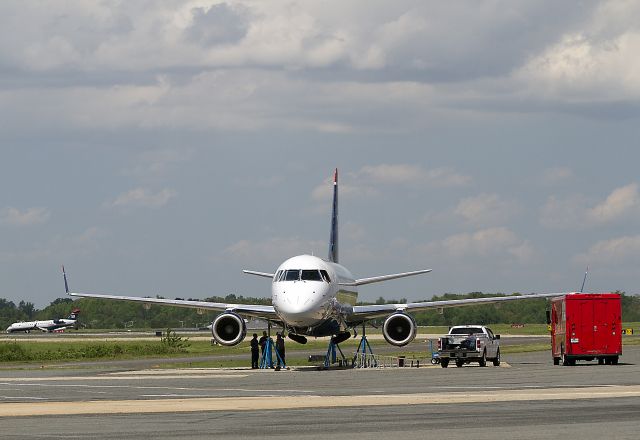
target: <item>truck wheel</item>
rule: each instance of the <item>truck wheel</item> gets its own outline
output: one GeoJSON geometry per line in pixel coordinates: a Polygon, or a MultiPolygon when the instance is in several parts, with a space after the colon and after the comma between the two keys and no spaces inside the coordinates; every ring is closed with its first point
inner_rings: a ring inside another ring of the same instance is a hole
{"type": "Polygon", "coordinates": [[[483,351],[482,357],[480,358],[479,362],[479,366],[482,367],[486,367],[487,362],[486,359],[486,351],[483,351]]]}
{"type": "Polygon", "coordinates": [[[496,356],[493,360],[493,365],[496,366],[500,366],[501,360],[500,351],[498,348],[496,356]]]}
{"type": "Polygon", "coordinates": [[[617,365],[619,360],[619,357],[617,356],[613,356],[611,359],[611,365],[617,365]]]}
{"type": "Polygon", "coordinates": [[[456,360],[455,362],[456,366],[457,367],[459,368],[463,366],[464,365],[464,361],[460,360],[456,360]]]}
{"type": "Polygon", "coordinates": [[[598,358],[598,363],[599,365],[603,365],[605,362],[604,358],[600,358],[602,357],[598,358]]]}
{"type": "Polygon", "coordinates": [[[441,367],[443,368],[447,368],[449,363],[449,359],[441,359],[440,362],[441,367]]]}

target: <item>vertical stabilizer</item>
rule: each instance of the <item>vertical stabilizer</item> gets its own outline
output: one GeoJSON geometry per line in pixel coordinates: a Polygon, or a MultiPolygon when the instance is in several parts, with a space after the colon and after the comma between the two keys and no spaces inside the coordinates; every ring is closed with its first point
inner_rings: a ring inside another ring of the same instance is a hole
{"type": "Polygon", "coordinates": [[[333,200],[332,209],[331,226],[329,248],[328,260],[332,262],[338,263],[338,169],[336,168],[334,173],[333,192],[333,200]]]}

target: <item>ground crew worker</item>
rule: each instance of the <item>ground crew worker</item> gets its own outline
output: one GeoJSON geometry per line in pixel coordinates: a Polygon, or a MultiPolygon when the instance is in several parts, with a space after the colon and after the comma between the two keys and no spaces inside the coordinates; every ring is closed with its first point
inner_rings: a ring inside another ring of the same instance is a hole
{"type": "Polygon", "coordinates": [[[263,331],[263,335],[259,340],[259,344],[262,357],[263,355],[264,357],[264,352],[266,345],[268,337],[267,332],[265,331],[263,331]]]}
{"type": "Polygon", "coordinates": [[[285,343],[284,339],[280,333],[277,333],[277,337],[275,345],[276,345],[276,350],[278,355],[278,369],[280,366],[284,367],[286,366],[285,361],[285,343]]]}
{"type": "Polygon", "coordinates": [[[256,332],[255,334],[254,332],[252,340],[250,341],[251,349],[251,355],[252,369],[257,369],[258,367],[259,351],[259,343],[256,332]]]}

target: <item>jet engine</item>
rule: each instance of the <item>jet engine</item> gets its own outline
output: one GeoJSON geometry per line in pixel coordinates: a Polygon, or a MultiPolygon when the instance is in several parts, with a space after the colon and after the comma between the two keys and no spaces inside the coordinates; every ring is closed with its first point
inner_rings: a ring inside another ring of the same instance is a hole
{"type": "Polygon", "coordinates": [[[385,319],[383,326],[383,335],[386,341],[391,344],[397,346],[404,346],[411,342],[415,337],[417,327],[415,321],[411,316],[401,312],[399,312],[391,315],[385,319]]]}
{"type": "Polygon", "coordinates": [[[246,335],[247,330],[245,322],[243,318],[237,314],[232,312],[226,312],[217,316],[212,323],[212,337],[220,344],[226,346],[233,346],[242,342],[246,335]]]}

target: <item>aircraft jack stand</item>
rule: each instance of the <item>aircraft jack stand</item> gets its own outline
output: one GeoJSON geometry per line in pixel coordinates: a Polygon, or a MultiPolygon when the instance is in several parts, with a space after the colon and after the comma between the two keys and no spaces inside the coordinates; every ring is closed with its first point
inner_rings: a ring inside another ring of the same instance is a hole
{"type": "Polygon", "coordinates": [[[377,361],[374,356],[371,346],[368,341],[366,335],[365,326],[363,325],[362,337],[354,356],[354,361],[353,363],[355,368],[377,367],[377,361]]]}
{"type": "Polygon", "coordinates": [[[283,369],[286,368],[286,365],[274,343],[272,338],[269,337],[266,342],[265,346],[259,366],[260,369],[265,369],[274,368],[279,369],[281,365],[283,369]],[[274,367],[273,352],[275,352],[278,367],[274,367]]]}
{"type": "Polygon", "coordinates": [[[327,369],[333,364],[337,363],[337,354],[336,349],[340,353],[341,357],[341,364],[346,366],[346,359],[339,345],[333,342],[333,338],[330,339],[328,350],[325,357],[324,364],[324,368],[327,369]]]}
{"type": "Polygon", "coordinates": [[[265,343],[265,344],[259,366],[260,369],[274,368],[274,365],[272,356],[272,352],[275,347],[273,346],[275,345],[271,337],[269,336],[265,343]]]}

